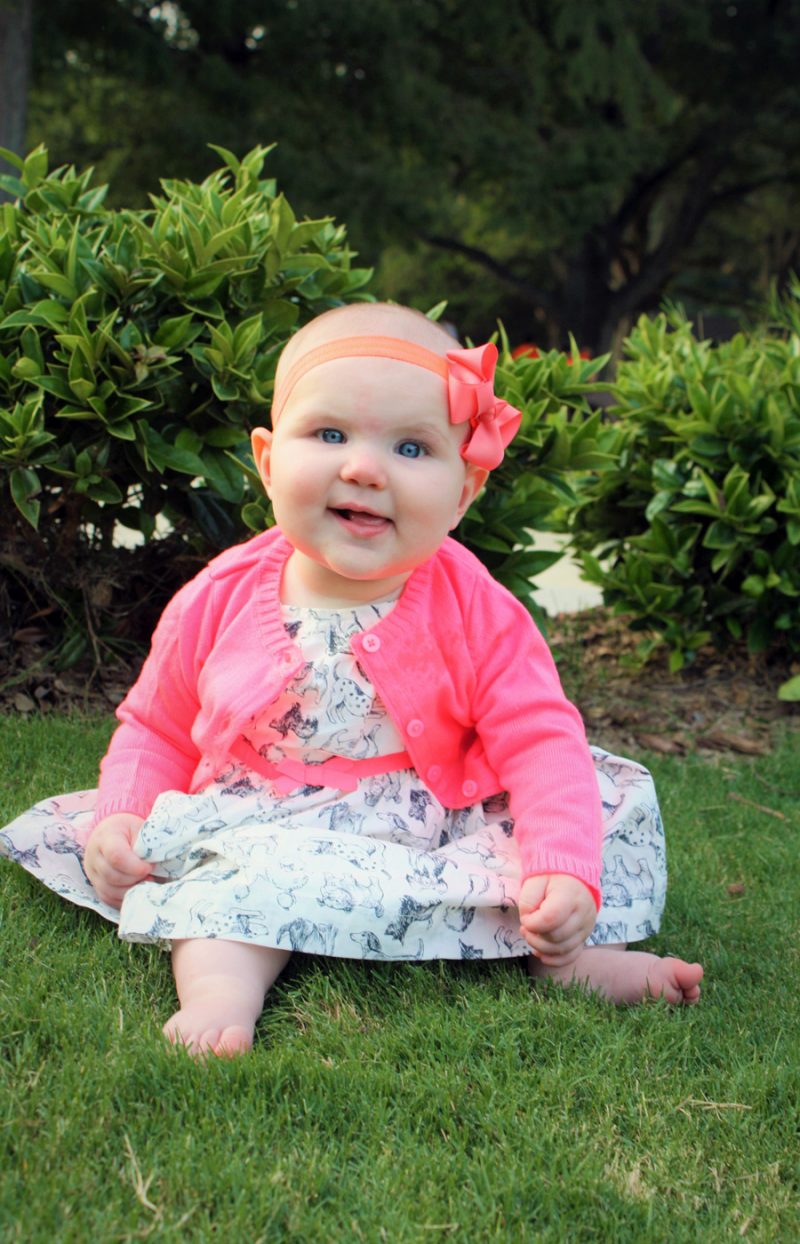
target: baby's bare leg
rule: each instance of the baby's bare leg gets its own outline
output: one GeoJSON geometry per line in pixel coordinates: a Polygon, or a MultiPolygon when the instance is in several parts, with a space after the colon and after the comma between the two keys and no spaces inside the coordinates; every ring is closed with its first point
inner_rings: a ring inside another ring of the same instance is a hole
{"type": "Polygon", "coordinates": [[[699,1001],[703,969],[698,963],[690,964],[680,959],[660,956],[649,952],[627,950],[625,943],[600,946],[585,947],[575,961],[564,967],[548,966],[532,955],[527,958],[528,969],[532,977],[554,979],[565,985],[580,984],[618,1004],[630,1005],[642,1002],[649,997],[663,997],[671,1003],[693,1004],[699,1001]]]}
{"type": "Polygon", "coordinates": [[[262,1010],[265,996],[288,961],[291,952],[244,943],[212,939],[173,940],[172,947],[172,963],[180,1007],[163,1028],[171,1043],[185,1045],[194,1056],[210,1053],[227,1056],[245,1052],[252,1047],[255,1024],[262,1010]]]}

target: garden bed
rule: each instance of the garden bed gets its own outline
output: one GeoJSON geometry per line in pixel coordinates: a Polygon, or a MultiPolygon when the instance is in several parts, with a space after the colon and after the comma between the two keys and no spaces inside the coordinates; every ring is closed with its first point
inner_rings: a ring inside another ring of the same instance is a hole
{"type": "Polygon", "coordinates": [[[776,727],[785,723],[800,729],[800,707],[777,699],[780,684],[800,669],[786,654],[752,656],[741,642],[722,653],[710,646],[698,650],[694,661],[676,673],[669,670],[667,650],[654,653],[643,668],[636,663],[636,647],[642,635],[630,629],[630,620],[598,607],[575,615],[560,615],[550,623],[549,636],[567,692],[582,710],[590,740],[623,753],[644,750],[680,756],[696,749],[758,755],[770,751],[776,727]]]}

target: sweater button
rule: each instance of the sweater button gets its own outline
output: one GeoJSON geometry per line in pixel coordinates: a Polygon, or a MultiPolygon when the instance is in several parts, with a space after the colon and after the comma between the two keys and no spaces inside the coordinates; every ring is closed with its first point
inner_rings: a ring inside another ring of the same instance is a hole
{"type": "Polygon", "coordinates": [[[364,635],[362,643],[365,650],[369,652],[375,652],[379,650],[381,646],[381,639],[377,636],[369,633],[364,635]]]}
{"type": "Polygon", "coordinates": [[[442,777],[442,769],[440,765],[436,764],[427,769],[427,778],[430,783],[435,783],[442,777]]]}
{"type": "Polygon", "coordinates": [[[473,798],[477,793],[478,787],[476,782],[471,779],[467,779],[462,786],[462,792],[466,798],[473,798]]]}
{"type": "Polygon", "coordinates": [[[409,736],[415,738],[420,736],[424,733],[425,727],[423,722],[419,719],[411,719],[407,725],[407,732],[409,736]]]}

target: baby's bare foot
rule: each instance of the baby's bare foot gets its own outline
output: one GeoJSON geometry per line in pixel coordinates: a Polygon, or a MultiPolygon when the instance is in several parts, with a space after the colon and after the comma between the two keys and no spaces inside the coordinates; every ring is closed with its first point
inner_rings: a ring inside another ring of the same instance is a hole
{"type": "Polygon", "coordinates": [[[289,952],[245,943],[229,942],[222,939],[188,939],[173,942],[172,957],[177,990],[181,1006],[164,1027],[164,1033],[172,1044],[183,1045],[192,1056],[202,1058],[210,1054],[227,1057],[243,1054],[252,1048],[256,1023],[263,1007],[265,995],[289,959],[289,952]]]}
{"type": "Polygon", "coordinates": [[[255,1025],[261,1006],[254,1014],[251,1000],[238,998],[233,991],[222,991],[218,988],[211,994],[191,997],[171,1018],[164,1026],[163,1031],[172,1044],[184,1046],[193,1057],[203,1057],[210,1054],[229,1058],[252,1049],[255,1025]]]}
{"type": "Polygon", "coordinates": [[[617,1004],[632,1005],[650,998],[663,997],[672,1004],[696,1004],[699,1000],[703,968],[698,963],[690,964],[680,959],[669,957],[664,958],[652,953],[599,946],[585,948],[574,962],[565,967],[549,967],[530,955],[527,960],[529,972],[536,979],[554,979],[565,985],[580,984],[617,1004]]]}

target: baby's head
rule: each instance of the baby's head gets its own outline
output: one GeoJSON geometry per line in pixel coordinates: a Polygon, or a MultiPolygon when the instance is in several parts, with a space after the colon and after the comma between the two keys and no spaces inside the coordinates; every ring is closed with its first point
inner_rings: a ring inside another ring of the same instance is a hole
{"type": "Polygon", "coordinates": [[[289,395],[287,380],[293,386],[291,374],[298,363],[321,347],[336,341],[344,343],[369,337],[387,338],[412,344],[428,350],[443,360],[447,351],[458,347],[460,343],[444,328],[420,312],[399,305],[358,303],[336,308],[322,314],[300,329],[287,343],[280,357],[276,374],[273,404],[273,428],[289,395]]]}
{"type": "Polygon", "coordinates": [[[414,568],[430,557],[469,507],[520,421],[516,411],[494,398],[492,384],[496,349],[491,345],[463,352],[446,331],[416,311],[387,304],[357,304],[329,311],[304,327],[290,340],[280,359],[276,379],[272,431],[257,428],[252,436],[255,461],[274,508],[276,520],[295,550],[293,565],[310,573],[321,567],[331,590],[316,595],[354,599],[375,599],[402,584],[414,568]]]}

